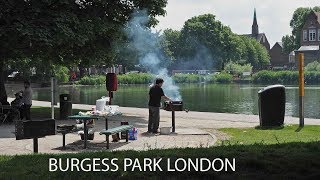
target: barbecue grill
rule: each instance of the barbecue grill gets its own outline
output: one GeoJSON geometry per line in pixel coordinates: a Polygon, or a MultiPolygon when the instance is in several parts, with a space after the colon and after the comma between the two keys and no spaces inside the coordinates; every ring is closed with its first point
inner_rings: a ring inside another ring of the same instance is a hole
{"type": "Polygon", "coordinates": [[[164,110],[169,111],[173,112],[172,113],[172,131],[174,134],[175,130],[175,111],[183,111],[183,102],[181,101],[165,101],[164,104],[164,110]]]}

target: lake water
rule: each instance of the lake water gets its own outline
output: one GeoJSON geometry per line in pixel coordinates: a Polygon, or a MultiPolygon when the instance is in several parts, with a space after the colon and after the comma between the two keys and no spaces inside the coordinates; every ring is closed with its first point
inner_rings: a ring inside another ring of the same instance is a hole
{"type": "MultiPolygon", "coordinates": [[[[214,112],[225,113],[258,114],[258,91],[265,86],[261,86],[246,84],[183,84],[179,85],[184,104],[184,107],[192,111],[214,112]]],[[[148,85],[120,85],[114,95],[113,104],[129,107],[147,107],[148,95],[148,85]]],[[[103,96],[107,96],[107,92],[104,86],[68,86],[59,88],[59,93],[67,93],[71,94],[73,103],[90,104],[94,105],[96,100],[103,96]]],[[[320,86],[307,86],[305,89],[305,117],[314,118],[320,118],[320,86]]],[[[286,115],[298,117],[299,113],[298,106],[299,95],[298,94],[298,87],[286,86],[286,115]]],[[[50,101],[50,88],[34,88],[34,93],[33,98],[37,100],[50,101]]]]}

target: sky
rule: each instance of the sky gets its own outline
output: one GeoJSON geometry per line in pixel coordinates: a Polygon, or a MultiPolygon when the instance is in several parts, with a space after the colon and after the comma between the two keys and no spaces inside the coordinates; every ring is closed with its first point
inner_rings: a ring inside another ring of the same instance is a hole
{"type": "Polygon", "coordinates": [[[210,13],[215,15],[217,20],[221,21],[225,25],[229,26],[234,33],[241,34],[251,34],[251,27],[253,19],[254,8],[256,8],[258,25],[259,25],[259,33],[265,33],[272,48],[275,42],[280,42],[283,35],[291,34],[290,21],[295,10],[299,7],[309,7],[320,6],[320,0],[169,0],[166,9],[167,13],[165,17],[158,17],[159,23],[155,28],[157,31],[169,28],[179,30],[183,27],[184,22],[194,16],[210,13]]]}

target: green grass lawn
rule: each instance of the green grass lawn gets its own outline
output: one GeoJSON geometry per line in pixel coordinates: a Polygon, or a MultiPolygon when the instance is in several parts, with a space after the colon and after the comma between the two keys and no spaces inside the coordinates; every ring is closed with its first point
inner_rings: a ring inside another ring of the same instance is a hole
{"type": "MultiPolygon", "coordinates": [[[[35,106],[31,108],[31,118],[33,119],[50,118],[51,118],[51,108],[49,107],[45,107],[35,106]]],[[[55,117],[58,118],[59,118],[60,109],[59,108],[55,108],[55,117]]],[[[72,114],[76,114],[80,111],[84,112],[88,110],[73,109],[72,112],[72,114]]]]}
{"type": "Polygon", "coordinates": [[[294,142],[305,142],[320,141],[320,126],[314,125],[307,125],[300,129],[298,125],[286,125],[281,128],[263,129],[257,128],[259,127],[253,128],[224,128],[219,130],[231,136],[229,140],[222,141],[221,143],[234,144],[256,144],[254,143],[263,144],[274,144],[294,142]]]}
{"type": "Polygon", "coordinates": [[[178,179],[182,178],[193,179],[209,178],[234,179],[257,179],[313,179],[320,176],[320,144],[318,140],[317,142],[299,143],[290,143],[267,145],[260,144],[246,145],[229,145],[207,148],[192,148],[176,149],[140,151],[117,151],[113,152],[107,151],[99,152],[68,154],[47,154],[29,155],[7,156],[0,156],[0,177],[5,177],[9,179],[19,179],[22,177],[29,179],[104,179],[126,178],[124,179],[153,179],[161,177],[172,179],[178,179]],[[144,157],[165,159],[169,158],[173,161],[178,158],[190,159],[201,158],[207,158],[212,160],[216,158],[236,158],[236,171],[224,171],[216,172],[212,170],[204,172],[189,171],[177,172],[165,172],[167,168],[166,160],[159,164],[164,172],[159,171],[153,172],[141,172],[136,169],[135,171],[124,171],[123,164],[123,159],[128,158],[132,159],[137,158],[142,162],[144,157]],[[119,169],[115,172],[82,172],[73,171],[61,172],[63,171],[49,172],[48,162],[51,157],[57,158],[61,158],[65,163],[67,158],[77,158],[81,160],[85,158],[118,158],[117,164],[119,165],[119,169]]]}

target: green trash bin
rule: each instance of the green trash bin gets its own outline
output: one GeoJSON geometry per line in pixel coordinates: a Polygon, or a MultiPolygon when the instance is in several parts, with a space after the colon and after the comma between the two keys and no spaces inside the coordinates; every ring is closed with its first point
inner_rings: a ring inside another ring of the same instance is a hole
{"type": "Polygon", "coordinates": [[[72,115],[72,104],[71,95],[69,94],[61,94],[60,97],[60,120],[64,120],[67,119],[68,116],[72,115]]]}

